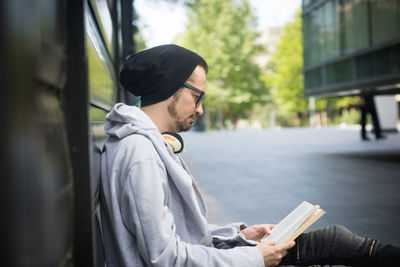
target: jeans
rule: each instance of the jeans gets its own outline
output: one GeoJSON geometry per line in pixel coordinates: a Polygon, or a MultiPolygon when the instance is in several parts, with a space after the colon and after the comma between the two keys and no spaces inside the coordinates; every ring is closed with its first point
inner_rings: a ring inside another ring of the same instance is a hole
{"type": "Polygon", "coordinates": [[[379,266],[375,260],[378,257],[377,253],[384,245],[380,242],[373,239],[360,237],[354,234],[344,227],[339,225],[333,225],[318,230],[307,233],[301,235],[295,240],[296,244],[281,261],[280,266],[309,266],[338,265],[361,266],[379,266]]]}
{"type": "MultiPolygon", "coordinates": [[[[346,228],[340,225],[333,225],[312,232],[301,234],[295,241],[295,246],[289,250],[287,254],[282,260],[279,266],[323,266],[342,265],[356,267],[361,266],[365,267],[372,266],[399,266],[400,258],[400,248],[387,244],[385,245],[379,241],[369,238],[365,238],[355,235],[346,228]]],[[[233,247],[246,245],[238,239],[223,241],[213,238],[214,247],[221,249],[228,249],[233,247]]]]}

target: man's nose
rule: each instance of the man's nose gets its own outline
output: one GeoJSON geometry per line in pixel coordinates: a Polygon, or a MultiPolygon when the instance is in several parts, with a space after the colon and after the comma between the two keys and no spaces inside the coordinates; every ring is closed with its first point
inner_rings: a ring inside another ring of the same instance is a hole
{"type": "Polygon", "coordinates": [[[203,115],[204,111],[203,110],[202,104],[199,104],[195,109],[195,111],[199,117],[200,116],[203,115]]]}

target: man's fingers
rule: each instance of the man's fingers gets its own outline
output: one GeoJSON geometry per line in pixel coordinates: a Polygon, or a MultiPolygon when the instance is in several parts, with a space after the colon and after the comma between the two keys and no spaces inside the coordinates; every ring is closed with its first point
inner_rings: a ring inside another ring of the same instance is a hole
{"type": "Polygon", "coordinates": [[[265,241],[262,243],[266,243],[264,244],[271,246],[276,246],[276,242],[274,241],[265,241]]]}
{"type": "Polygon", "coordinates": [[[293,241],[288,241],[290,242],[285,242],[287,243],[282,244],[280,248],[284,250],[288,250],[294,246],[295,244],[295,242],[293,241]]]}
{"type": "Polygon", "coordinates": [[[268,229],[270,230],[274,228],[276,226],[272,224],[265,224],[264,226],[268,229]]]}
{"type": "Polygon", "coordinates": [[[263,224],[265,225],[259,225],[263,228],[261,228],[263,233],[269,235],[271,234],[271,230],[273,229],[275,225],[267,224],[263,224]]]}
{"type": "Polygon", "coordinates": [[[271,232],[271,227],[270,229],[269,225],[265,225],[263,228],[264,232],[265,233],[269,235],[271,232]]]}

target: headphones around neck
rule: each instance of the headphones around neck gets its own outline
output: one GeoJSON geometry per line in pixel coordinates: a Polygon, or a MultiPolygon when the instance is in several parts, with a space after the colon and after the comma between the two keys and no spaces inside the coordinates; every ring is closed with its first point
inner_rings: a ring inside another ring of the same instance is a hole
{"type": "Polygon", "coordinates": [[[183,151],[184,145],[183,139],[182,138],[179,134],[171,132],[165,132],[161,134],[171,148],[174,153],[177,154],[183,151]]]}

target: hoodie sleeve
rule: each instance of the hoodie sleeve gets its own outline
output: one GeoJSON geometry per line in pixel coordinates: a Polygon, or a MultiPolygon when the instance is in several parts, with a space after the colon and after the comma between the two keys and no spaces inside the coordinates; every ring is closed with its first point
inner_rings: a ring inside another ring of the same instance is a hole
{"type": "Polygon", "coordinates": [[[246,225],[243,223],[232,223],[224,226],[220,226],[213,224],[209,224],[209,229],[213,237],[214,237],[218,238],[222,240],[226,240],[231,239],[235,237],[239,234],[241,225],[246,225]]]}
{"type": "Polygon", "coordinates": [[[125,184],[121,198],[121,208],[122,218],[125,225],[136,239],[139,250],[141,256],[148,266],[218,266],[222,267],[235,266],[264,266],[262,255],[256,247],[239,247],[231,249],[218,249],[196,244],[190,244],[182,241],[176,233],[176,228],[173,215],[165,204],[166,173],[164,169],[154,160],[147,160],[136,163],[130,170],[129,176],[125,184]]]}
{"type": "Polygon", "coordinates": [[[220,226],[213,224],[209,224],[209,229],[211,233],[214,240],[222,241],[232,247],[239,246],[254,246],[258,244],[258,242],[256,241],[246,239],[246,237],[241,233],[240,232],[240,227],[246,224],[238,222],[236,223],[232,223],[225,226],[220,226]]]}

